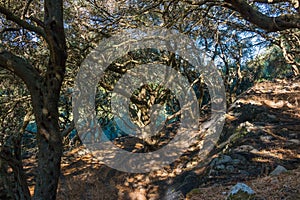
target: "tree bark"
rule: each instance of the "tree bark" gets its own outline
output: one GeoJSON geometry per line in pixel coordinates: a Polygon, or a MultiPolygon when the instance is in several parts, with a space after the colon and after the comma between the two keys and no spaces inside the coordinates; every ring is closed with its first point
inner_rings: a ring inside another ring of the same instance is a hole
{"type": "Polygon", "coordinates": [[[26,60],[0,48],[0,66],[11,71],[21,78],[25,83],[31,95],[32,104],[38,131],[37,137],[39,150],[38,155],[38,166],[36,178],[36,184],[33,199],[39,200],[56,199],[56,193],[60,172],[60,164],[62,152],[62,137],[59,126],[59,120],[58,105],[61,88],[65,72],[67,54],[66,51],[66,43],[63,22],[63,0],[44,0],[44,22],[42,29],[35,27],[20,19],[10,13],[4,8],[0,6],[0,13],[6,15],[7,19],[30,31],[35,32],[46,40],[50,53],[49,62],[45,76],[41,76],[37,70],[26,60]]]}
{"type": "Polygon", "coordinates": [[[44,6],[45,12],[44,19],[46,39],[50,52],[49,64],[47,70],[45,79],[38,84],[35,92],[31,94],[33,101],[33,107],[38,128],[38,145],[39,149],[38,158],[38,174],[36,180],[36,185],[33,199],[39,200],[42,199],[56,199],[56,193],[60,172],[60,164],[62,152],[62,136],[58,125],[59,120],[58,105],[61,87],[65,72],[66,58],[67,58],[65,37],[63,23],[63,4],[62,0],[45,0],[44,6]]]}
{"type": "Polygon", "coordinates": [[[270,17],[262,13],[255,9],[250,5],[248,4],[246,0],[225,0],[226,3],[228,3],[227,7],[233,10],[238,12],[244,19],[269,32],[273,32],[280,31],[293,28],[300,28],[300,15],[298,14],[287,14],[276,17],[270,17]]]}

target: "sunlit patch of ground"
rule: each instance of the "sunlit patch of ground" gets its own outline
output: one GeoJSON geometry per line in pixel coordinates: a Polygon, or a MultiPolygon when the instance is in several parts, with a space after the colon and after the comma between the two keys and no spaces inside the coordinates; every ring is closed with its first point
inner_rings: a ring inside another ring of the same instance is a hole
{"type": "MultiPolygon", "coordinates": [[[[261,172],[242,180],[231,179],[230,175],[221,173],[222,180],[217,177],[207,179],[208,162],[204,164],[200,162],[197,152],[199,148],[195,146],[190,149],[170,166],[150,173],[142,174],[133,174],[121,172],[107,167],[101,163],[89,152],[85,148],[81,147],[65,153],[62,159],[62,173],[60,180],[57,199],[62,200],[100,199],[109,200],[144,200],[160,200],[170,186],[183,183],[185,177],[193,173],[199,177],[201,188],[195,190],[189,195],[189,199],[213,199],[225,199],[230,188],[238,181],[243,181],[256,191],[257,199],[289,199],[293,200],[299,199],[300,183],[300,170],[299,166],[300,160],[300,105],[300,81],[278,81],[274,83],[268,82],[258,84],[240,96],[235,105],[230,108],[226,118],[225,133],[229,135],[218,145],[219,149],[212,153],[211,158],[214,158],[223,153],[238,152],[242,151],[249,160],[245,167],[250,172],[250,165],[261,168],[261,172]],[[279,164],[288,168],[289,172],[276,177],[266,176],[279,164]],[[243,149],[243,145],[253,147],[256,151],[243,149]],[[236,128],[243,124],[244,128],[236,128]]],[[[33,191],[34,180],[32,178],[34,174],[35,160],[26,159],[24,164],[30,179],[30,190],[33,191]]],[[[130,147],[138,152],[145,146],[140,141],[132,143],[130,147]]],[[[119,141],[118,145],[126,145],[126,140],[119,141]]]]}
{"type": "MultiPolygon", "coordinates": [[[[268,176],[244,182],[249,186],[256,192],[255,199],[260,200],[295,200],[300,199],[300,168],[289,171],[278,176],[268,176]]],[[[208,187],[195,189],[188,194],[186,200],[219,200],[226,199],[231,187],[236,183],[229,183],[226,185],[216,185],[208,187]]]]}

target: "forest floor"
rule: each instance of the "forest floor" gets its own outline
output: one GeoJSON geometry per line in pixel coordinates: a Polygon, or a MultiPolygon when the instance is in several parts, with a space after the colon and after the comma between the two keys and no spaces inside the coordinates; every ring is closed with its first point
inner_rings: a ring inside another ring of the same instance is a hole
{"type": "MultiPolygon", "coordinates": [[[[66,152],[62,159],[62,172],[58,192],[58,200],[94,199],[115,200],[119,199],[130,200],[149,200],[164,199],[168,200],[189,199],[225,199],[231,187],[238,182],[246,183],[256,192],[255,199],[267,200],[278,199],[300,199],[300,79],[297,80],[279,80],[259,83],[240,95],[233,105],[229,107],[220,142],[205,161],[199,161],[199,149],[195,148],[190,149],[171,166],[145,174],[132,174],[118,171],[105,166],[88,151],[83,146],[66,152]],[[283,166],[289,171],[278,176],[270,176],[270,173],[279,165],[283,166]]],[[[33,175],[33,161],[27,160],[24,167],[33,175]]],[[[133,146],[137,147],[139,142],[135,141],[133,146]]],[[[122,144],[126,146],[126,141],[122,144]]]]}

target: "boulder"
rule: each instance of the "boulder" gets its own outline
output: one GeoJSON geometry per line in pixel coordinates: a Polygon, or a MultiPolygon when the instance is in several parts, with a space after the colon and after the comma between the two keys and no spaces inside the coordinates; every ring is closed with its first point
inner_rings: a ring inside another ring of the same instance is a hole
{"type": "Polygon", "coordinates": [[[250,200],[254,198],[254,196],[255,192],[247,185],[243,183],[237,183],[236,185],[232,187],[229,194],[227,198],[227,200],[238,200],[245,199],[250,200]]]}
{"type": "Polygon", "coordinates": [[[270,175],[275,176],[288,171],[286,168],[280,165],[278,165],[270,174],[270,175]]]}
{"type": "Polygon", "coordinates": [[[223,165],[228,163],[232,162],[232,158],[230,156],[226,155],[221,155],[220,157],[213,159],[213,160],[210,165],[213,166],[223,165]]]}

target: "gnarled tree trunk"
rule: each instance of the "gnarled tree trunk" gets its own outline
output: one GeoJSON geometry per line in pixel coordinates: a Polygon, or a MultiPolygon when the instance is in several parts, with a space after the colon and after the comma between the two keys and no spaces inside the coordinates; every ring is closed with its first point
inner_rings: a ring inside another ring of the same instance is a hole
{"type": "Polygon", "coordinates": [[[65,72],[65,68],[67,55],[66,50],[66,43],[63,22],[63,0],[44,0],[44,22],[39,22],[39,27],[31,24],[16,16],[4,7],[0,6],[0,13],[4,14],[8,20],[12,21],[24,28],[35,33],[45,40],[50,51],[49,61],[45,75],[41,75],[27,60],[21,57],[0,48],[0,66],[12,72],[21,78],[25,83],[31,95],[33,109],[38,130],[38,135],[37,135],[39,151],[38,156],[38,166],[36,178],[36,185],[33,199],[43,200],[56,198],[56,193],[60,171],[60,164],[62,152],[62,136],[59,127],[58,120],[59,122],[58,106],[59,96],[65,72]]]}

